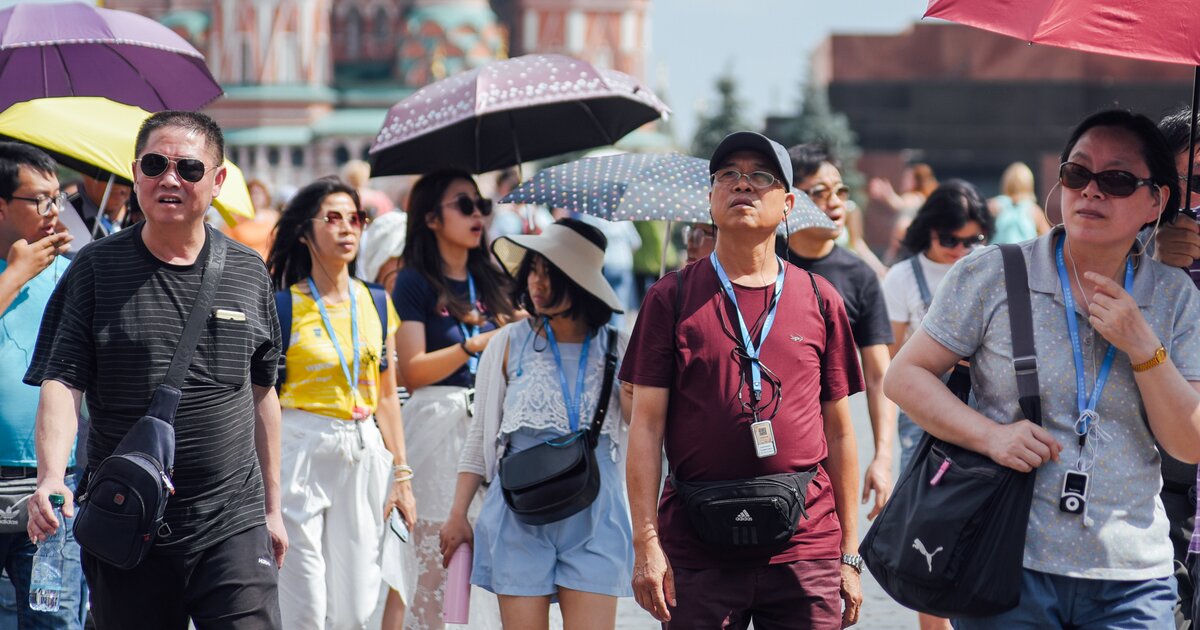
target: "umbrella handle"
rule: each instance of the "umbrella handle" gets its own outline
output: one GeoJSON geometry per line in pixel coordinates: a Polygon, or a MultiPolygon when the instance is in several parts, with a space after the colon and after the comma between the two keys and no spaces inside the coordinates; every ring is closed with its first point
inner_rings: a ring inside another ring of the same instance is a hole
{"type": "Polygon", "coordinates": [[[660,273],[659,277],[662,278],[665,274],[667,254],[670,242],[672,222],[671,220],[666,220],[666,231],[660,261],[660,273]]]}
{"type": "Polygon", "coordinates": [[[98,231],[101,225],[101,218],[106,211],[107,202],[110,196],[114,184],[115,174],[110,173],[97,214],[94,220],[92,231],[92,238],[96,240],[98,231]]]}

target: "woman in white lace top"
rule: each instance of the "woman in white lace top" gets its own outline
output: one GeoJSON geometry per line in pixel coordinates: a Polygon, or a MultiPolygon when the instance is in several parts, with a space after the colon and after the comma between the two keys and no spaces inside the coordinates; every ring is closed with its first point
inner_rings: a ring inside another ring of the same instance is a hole
{"type": "MultiPolygon", "coordinates": [[[[516,280],[516,302],[534,316],[502,328],[481,358],[477,380],[477,411],[462,454],[453,508],[440,534],[445,562],[462,543],[473,545],[472,583],[498,594],[504,627],[528,629],[548,628],[550,601],[560,602],[565,628],[614,628],[617,598],[631,596],[632,545],[629,517],[621,480],[622,443],[631,403],[627,389],[613,386],[596,453],[601,479],[599,495],[585,510],[548,525],[529,525],[518,520],[503,499],[497,472],[501,458],[586,427],[592,420],[601,391],[608,338],[604,326],[622,306],[601,272],[606,241],[600,230],[576,220],[564,219],[546,228],[542,235],[504,237],[494,242],[493,251],[516,280]],[[466,517],[469,504],[483,481],[491,482],[473,532],[466,517]]],[[[624,354],[627,336],[617,336],[617,360],[624,354]]]]}

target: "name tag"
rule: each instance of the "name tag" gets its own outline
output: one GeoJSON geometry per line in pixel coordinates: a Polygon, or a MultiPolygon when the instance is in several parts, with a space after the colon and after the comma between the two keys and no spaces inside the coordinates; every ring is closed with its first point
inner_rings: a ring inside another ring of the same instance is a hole
{"type": "Polygon", "coordinates": [[[222,309],[216,309],[214,315],[215,318],[220,320],[244,322],[246,319],[244,312],[222,309]]]}
{"type": "Polygon", "coordinates": [[[773,456],[777,453],[777,449],[774,437],[772,423],[768,420],[753,422],[750,427],[752,432],[757,457],[762,458],[773,456]]]}

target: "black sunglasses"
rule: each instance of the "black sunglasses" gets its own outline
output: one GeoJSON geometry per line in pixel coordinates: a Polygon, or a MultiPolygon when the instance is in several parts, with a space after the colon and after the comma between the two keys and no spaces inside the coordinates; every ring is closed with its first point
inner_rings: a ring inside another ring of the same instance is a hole
{"type": "Polygon", "coordinates": [[[482,216],[487,217],[492,213],[492,200],[484,198],[474,199],[464,195],[456,198],[454,201],[442,204],[442,207],[451,206],[456,207],[462,215],[467,217],[471,216],[477,207],[482,216]]]}
{"type": "Polygon", "coordinates": [[[985,234],[978,234],[966,237],[959,238],[951,234],[946,234],[938,233],[938,241],[941,246],[948,249],[952,249],[960,245],[969,248],[973,248],[984,243],[986,239],[985,234]]]}
{"type": "Polygon", "coordinates": [[[1155,183],[1150,179],[1142,179],[1127,171],[1119,170],[1111,170],[1095,173],[1080,165],[1072,162],[1065,162],[1060,165],[1059,182],[1066,188],[1073,190],[1080,190],[1086,187],[1090,181],[1095,180],[1098,188],[1101,192],[1112,197],[1122,198],[1130,196],[1141,186],[1151,186],[1155,183]]]}
{"type": "Polygon", "coordinates": [[[143,176],[154,178],[163,175],[171,163],[175,164],[176,171],[181,179],[191,183],[198,183],[210,168],[205,165],[203,161],[193,158],[172,158],[156,153],[147,153],[137,160],[143,176]]]}

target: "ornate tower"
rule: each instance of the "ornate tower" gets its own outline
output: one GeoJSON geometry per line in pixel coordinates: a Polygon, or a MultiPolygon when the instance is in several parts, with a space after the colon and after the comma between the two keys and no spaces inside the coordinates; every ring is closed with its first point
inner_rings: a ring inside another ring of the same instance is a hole
{"type": "Polygon", "coordinates": [[[585,60],[597,66],[615,69],[645,80],[645,51],[649,44],[648,8],[650,0],[506,0],[502,4],[516,4],[515,21],[517,29],[513,39],[515,54],[542,53],[563,53],[585,60]]]}

